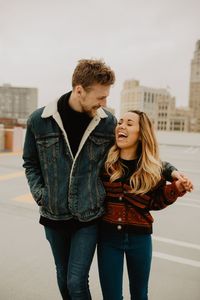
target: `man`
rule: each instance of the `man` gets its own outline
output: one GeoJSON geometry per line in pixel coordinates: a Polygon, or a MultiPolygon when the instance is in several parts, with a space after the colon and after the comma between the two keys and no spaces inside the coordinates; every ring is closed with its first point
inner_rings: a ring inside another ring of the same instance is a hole
{"type": "MultiPolygon", "coordinates": [[[[115,76],[110,67],[100,60],[90,60],[82,59],[78,64],[74,71],[72,78],[72,91],[62,96],[59,100],[33,112],[28,121],[23,156],[26,173],[31,192],[35,200],[40,207],[40,224],[44,225],[45,232],[53,253],[56,267],[58,284],[63,300],[87,300],[91,299],[88,283],[88,276],[95,249],[97,238],[97,226],[98,220],[104,212],[103,204],[105,192],[99,177],[108,150],[114,142],[114,131],[116,124],[116,119],[112,114],[102,108],[105,104],[111,87],[115,81],[115,76]]],[[[165,167],[169,174],[176,169],[167,163],[165,167]]]]}
{"type": "Polygon", "coordinates": [[[44,225],[46,236],[51,246],[55,261],[57,272],[57,280],[63,299],[91,299],[88,284],[88,275],[95,249],[97,234],[97,220],[103,213],[103,201],[105,194],[102,184],[99,179],[99,172],[103,165],[107,151],[114,141],[114,129],[117,121],[114,116],[100,107],[105,104],[110,88],[114,84],[115,78],[114,72],[103,62],[99,60],[80,60],[74,71],[72,79],[73,91],[64,95],[57,101],[35,111],[30,117],[27,124],[27,131],[25,140],[23,157],[26,174],[32,195],[40,207],[40,223],[44,225]]]}

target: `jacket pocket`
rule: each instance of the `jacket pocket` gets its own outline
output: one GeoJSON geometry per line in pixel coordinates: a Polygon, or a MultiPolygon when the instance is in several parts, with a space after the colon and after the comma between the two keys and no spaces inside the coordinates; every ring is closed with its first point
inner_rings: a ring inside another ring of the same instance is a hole
{"type": "Polygon", "coordinates": [[[104,137],[96,135],[90,135],[88,139],[88,143],[87,147],[88,155],[90,160],[98,161],[103,159],[103,158],[107,152],[112,142],[112,137],[104,137]]]}
{"type": "Polygon", "coordinates": [[[39,139],[35,142],[37,142],[37,146],[40,157],[43,161],[44,163],[51,164],[57,160],[59,153],[59,137],[44,137],[46,138],[39,139]]]}

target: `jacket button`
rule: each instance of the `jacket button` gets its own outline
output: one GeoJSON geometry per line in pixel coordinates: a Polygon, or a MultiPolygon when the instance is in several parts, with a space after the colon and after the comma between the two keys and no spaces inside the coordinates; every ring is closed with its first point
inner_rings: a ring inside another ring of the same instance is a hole
{"type": "Polygon", "coordinates": [[[120,195],[119,200],[122,201],[122,197],[120,195]]]}
{"type": "Polygon", "coordinates": [[[119,224],[117,227],[118,230],[121,230],[122,228],[121,224],[120,226],[119,224]]]}
{"type": "Polygon", "coordinates": [[[122,218],[120,217],[119,216],[118,221],[122,221],[122,218]]]}

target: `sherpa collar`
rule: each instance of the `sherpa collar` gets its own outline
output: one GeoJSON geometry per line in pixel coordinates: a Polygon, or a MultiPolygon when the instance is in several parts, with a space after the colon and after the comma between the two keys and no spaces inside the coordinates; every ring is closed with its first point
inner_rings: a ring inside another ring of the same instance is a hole
{"type": "MultiPolygon", "coordinates": [[[[57,106],[57,104],[58,100],[51,102],[46,106],[45,107],[44,109],[41,117],[44,118],[49,118],[47,117],[53,116],[58,113],[57,106]]],[[[105,111],[101,108],[97,109],[97,115],[95,115],[101,118],[107,118],[108,116],[105,111]]]]}

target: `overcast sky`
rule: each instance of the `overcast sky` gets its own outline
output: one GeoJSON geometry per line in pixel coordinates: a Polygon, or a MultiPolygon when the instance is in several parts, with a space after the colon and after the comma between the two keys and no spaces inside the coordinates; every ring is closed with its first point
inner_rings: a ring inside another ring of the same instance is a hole
{"type": "Polygon", "coordinates": [[[111,92],[108,104],[119,111],[120,92],[126,79],[138,79],[142,85],[157,88],[164,88],[169,87],[171,95],[176,97],[177,105],[188,106],[190,65],[193,55],[196,41],[200,38],[200,0],[194,0],[54,0],[0,0],[0,84],[9,83],[14,86],[37,87],[39,91],[39,107],[57,98],[71,88],[71,76],[79,58],[102,58],[115,70],[117,81],[111,92]]]}

